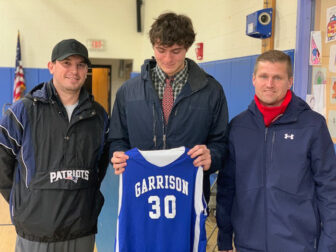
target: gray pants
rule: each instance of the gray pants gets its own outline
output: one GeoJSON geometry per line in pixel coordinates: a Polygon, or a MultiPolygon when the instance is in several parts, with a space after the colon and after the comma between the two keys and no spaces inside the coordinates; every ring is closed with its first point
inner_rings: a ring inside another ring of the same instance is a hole
{"type": "Polygon", "coordinates": [[[64,241],[58,242],[52,242],[48,243],[32,241],[23,238],[19,236],[17,236],[15,252],[93,252],[94,250],[95,238],[95,234],[71,240],[64,241]]]}

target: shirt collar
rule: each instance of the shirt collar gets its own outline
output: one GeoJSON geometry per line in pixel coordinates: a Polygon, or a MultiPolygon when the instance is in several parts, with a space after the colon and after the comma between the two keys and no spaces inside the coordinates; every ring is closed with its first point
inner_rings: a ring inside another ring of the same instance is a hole
{"type": "MultiPolygon", "coordinates": [[[[176,74],[175,74],[173,78],[174,78],[174,84],[178,82],[179,82],[184,79],[188,72],[188,63],[185,59],[184,64],[184,68],[176,74]]],[[[159,66],[157,63],[153,70],[158,78],[160,83],[165,83],[166,78],[168,77],[164,72],[159,66]]]]}

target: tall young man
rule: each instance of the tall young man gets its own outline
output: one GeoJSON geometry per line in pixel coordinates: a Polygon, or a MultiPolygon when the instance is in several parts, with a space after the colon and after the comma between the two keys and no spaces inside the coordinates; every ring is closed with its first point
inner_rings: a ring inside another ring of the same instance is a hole
{"type": "Polygon", "coordinates": [[[128,156],[123,153],[132,148],[136,147],[142,150],[152,150],[165,149],[183,146],[190,148],[189,154],[194,160],[194,166],[202,166],[205,172],[204,181],[204,189],[205,197],[209,200],[210,190],[209,174],[221,168],[226,150],[225,137],[228,120],[228,115],[226,99],[221,85],[211,76],[207,74],[193,61],[186,58],[186,54],[196,38],[191,19],[184,15],[178,15],[174,13],[166,13],[159,16],[152,25],[149,34],[154,53],[154,58],[146,60],[142,66],[140,75],[128,81],[118,90],[112,114],[109,138],[111,142],[110,149],[111,160],[116,174],[121,174],[125,168],[128,156]]]}

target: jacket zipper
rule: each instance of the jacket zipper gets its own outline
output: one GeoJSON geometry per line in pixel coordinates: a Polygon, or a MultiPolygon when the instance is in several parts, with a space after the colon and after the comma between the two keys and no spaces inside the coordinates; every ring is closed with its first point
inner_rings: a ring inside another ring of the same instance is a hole
{"type": "Polygon", "coordinates": [[[274,148],[275,138],[275,131],[273,131],[272,139],[271,154],[271,163],[272,165],[273,153],[273,148],[274,150],[273,146],[274,148]]]}
{"type": "MultiPolygon", "coordinates": [[[[265,159],[264,176],[264,193],[265,211],[265,245],[266,251],[269,251],[268,246],[268,237],[267,239],[268,233],[268,226],[267,211],[268,207],[267,196],[267,179],[268,171],[267,173],[268,168],[267,161],[267,136],[269,135],[268,132],[268,128],[266,128],[265,131],[265,152],[264,150],[265,155],[265,159]]],[[[269,163],[269,167],[271,167],[273,157],[273,153],[275,140],[275,131],[273,131],[271,137],[271,147],[270,151],[271,151],[269,163]]]]}
{"type": "Polygon", "coordinates": [[[267,208],[268,210],[267,203],[267,154],[267,141],[268,131],[268,127],[266,127],[265,130],[265,139],[264,156],[264,169],[263,173],[264,177],[264,202],[265,220],[265,250],[268,251],[268,245],[267,238],[268,234],[267,221],[268,223],[267,214],[267,208]]]}
{"type": "Polygon", "coordinates": [[[166,132],[169,120],[169,118],[166,126],[165,123],[163,115],[163,110],[162,112],[162,117],[161,115],[162,119],[162,123],[163,127],[162,125],[163,135],[163,149],[166,149],[166,132]]]}
{"type": "Polygon", "coordinates": [[[157,143],[156,130],[156,126],[155,111],[155,103],[152,104],[153,116],[153,135],[154,149],[156,149],[157,143]]]}
{"type": "MultiPolygon", "coordinates": [[[[66,118],[67,122],[67,126],[64,138],[64,141],[68,142],[70,140],[70,136],[71,128],[73,127],[79,122],[83,120],[85,120],[93,117],[96,116],[96,112],[93,110],[88,116],[84,116],[80,115],[79,116],[78,120],[74,122],[69,121],[68,118],[66,118]]],[[[66,149],[63,150],[64,153],[62,154],[64,158],[66,149]]]]}

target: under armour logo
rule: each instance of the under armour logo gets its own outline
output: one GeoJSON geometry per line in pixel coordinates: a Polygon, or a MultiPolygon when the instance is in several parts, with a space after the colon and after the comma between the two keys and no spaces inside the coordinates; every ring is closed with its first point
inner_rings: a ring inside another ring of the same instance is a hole
{"type": "Polygon", "coordinates": [[[284,139],[286,139],[290,138],[292,141],[294,138],[294,134],[287,134],[287,132],[284,136],[284,139]]]}

